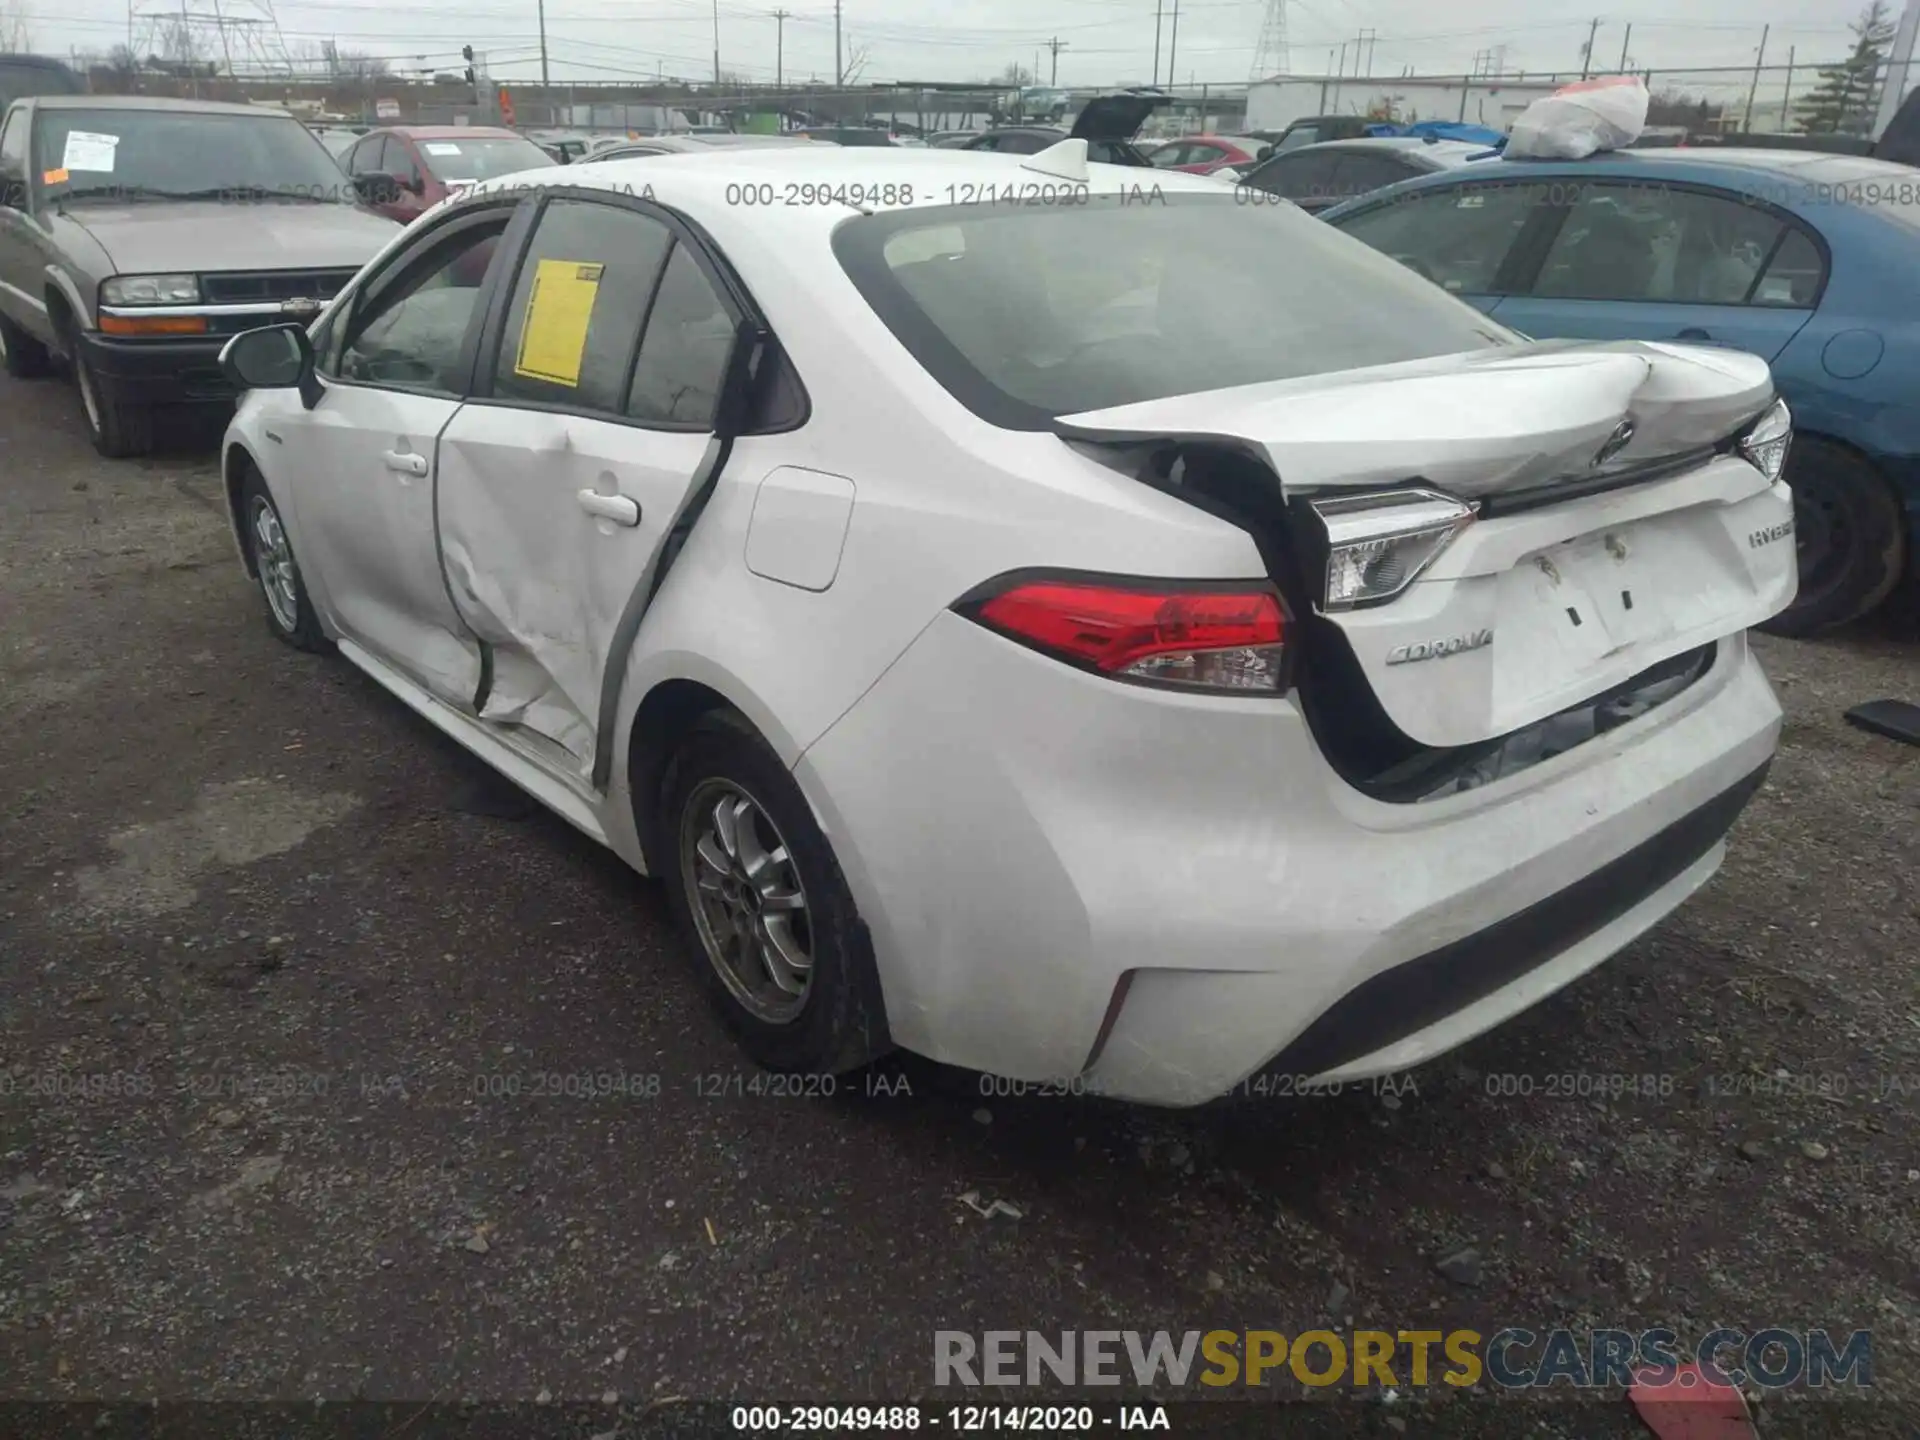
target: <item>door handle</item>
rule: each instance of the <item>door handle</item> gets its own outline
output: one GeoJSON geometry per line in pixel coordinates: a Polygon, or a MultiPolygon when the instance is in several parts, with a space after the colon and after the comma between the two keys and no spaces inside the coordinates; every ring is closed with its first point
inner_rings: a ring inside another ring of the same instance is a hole
{"type": "Polygon", "coordinates": [[[1712,337],[1707,330],[1697,327],[1689,327],[1680,331],[1675,338],[1687,341],[1710,341],[1712,337]]]}
{"type": "Polygon", "coordinates": [[[383,459],[388,469],[399,473],[417,476],[426,476],[430,467],[425,457],[409,452],[388,451],[383,453],[383,459]]]}
{"type": "Polygon", "coordinates": [[[618,494],[608,495],[589,489],[577,491],[577,499],[580,507],[588,513],[626,527],[633,527],[639,524],[641,516],[640,506],[632,498],[618,494]]]}

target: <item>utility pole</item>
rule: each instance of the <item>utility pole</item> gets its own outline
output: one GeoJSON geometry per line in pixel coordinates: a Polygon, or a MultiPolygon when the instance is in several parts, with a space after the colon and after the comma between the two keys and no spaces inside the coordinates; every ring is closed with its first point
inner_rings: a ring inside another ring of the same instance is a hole
{"type": "Polygon", "coordinates": [[[713,0],[713,42],[714,84],[717,91],[721,80],[720,55],[720,42],[718,0],[713,0]]]}
{"type": "Polygon", "coordinates": [[[541,71],[543,94],[549,84],[548,53],[544,11],[544,0],[539,0],[538,13],[541,71]]]}
{"type": "Polygon", "coordinates": [[[1752,113],[1770,30],[1770,24],[1764,26],[1756,60],[1742,129],[1751,133],[1752,113]]]}
{"type": "Polygon", "coordinates": [[[1047,48],[1051,51],[1050,86],[1057,86],[1058,54],[1061,49],[1068,48],[1068,42],[1061,41],[1058,37],[1053,37],[1048,43],[1047,48]]]}
{"type": "Polygon", "coordinates": [[[1159,68],[1163,6],[1160,0],[1156,0],[1155,31],[1153,69],[1151,84],[1156,87],[1159,83],[1159,68]]]}
{"type": "Polygon", "coordinates": [[[1632,24],[1628,22],[1623,39],[1619,69],[1620,73],[1625,74],[1628,63],[1628,49],[1630,42],[1632,24]]]}
{"type": "Polygon", "coordinates": [[[777,24],[776,55],[776,89],[783,85],[783,43],[784,21],[792,13],[780,8],[771,13],[777,24]]]}
{"type": "Polygon", "coordinates": [[[1171,90],[1177,86],[1176,66],[1179,10],[1179,0],[1173,0],[1168,63],[1168,89],[1171,90]]]}
{"type": "MultiPolygon", "coordinates": [[[[842,0],[835,0],[834,17],[835,43],[835,89],[841,88],[844,72],[842,58],[842,0]]],[[[836,114],[836,119],[845,118],[836,114]]]]}
{"type": "Polygon", "coordinates": [[[1593,55],[1593,48],[1601,18],[1595,17],[1590,24],[1589,38],[1583,49],[1583,56],[1582,79],[1589,78],[1591,74],[1593,55]]]}
{"type": "Polygon", "coordinates": [[[1783,132],[1791,122],[1792,108],[1792,89],[1797,47],[1790,46],[1785,85],[1783,92],[1782,126],[1783,132]]]}
{"type": "MultiPolygon", "coordinates": [[[[1365,74],[1370,77],[1372,72],[1374,45],[1377,39],[1377,30],[1370,28],[1360,31],[1360,39],[1365,48],[1365,74]]],[[[1360,72],[1359,53],[1356,50],[1356,74],[1360,72]]]]}

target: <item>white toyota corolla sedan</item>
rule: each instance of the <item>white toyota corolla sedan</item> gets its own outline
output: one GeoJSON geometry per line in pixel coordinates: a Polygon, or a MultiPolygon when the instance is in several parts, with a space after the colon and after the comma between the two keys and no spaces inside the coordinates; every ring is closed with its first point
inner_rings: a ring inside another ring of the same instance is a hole
{"type": "Polygon", "coordinates": [[[422,217],[361,272],[319,322],[245,334],[224,359],[245,395],[223,448],[236,539],[281,639],[337,652],[557,813],[668,887],[701,977],[752,1059],[780,1071],[844,1072],[895,1046],[993,1074],[1172,1106],[1199,1103],[1262,1076],[1354,1080],[1420,1063],[1536,1002],[1620,949],[1705,883],[1776,748],[1781,713],[1743,633],[1787,604],[1796,585],[1785,414],[1760,359],[1683,345],[1532,343],[1286,203],[1255,204],[1207,179],[1094,165],[1072,140],[1038,156],[792,147],[562,167],[479,186],[422,217]]]}

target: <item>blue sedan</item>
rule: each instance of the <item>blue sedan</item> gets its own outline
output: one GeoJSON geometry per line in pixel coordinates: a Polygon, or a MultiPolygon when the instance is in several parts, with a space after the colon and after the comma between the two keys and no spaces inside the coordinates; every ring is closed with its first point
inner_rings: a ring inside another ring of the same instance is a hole
{"type": "Polygon", "coordinates": [[[1764,356],[1794,414],[1796,435],[1786,474],[1795,491],[1800,599],[1767,628],[1803,635],[1867,614],[1889,595],[1920,553],[1920,169],[1877,160],[1800,151],[1671,149],[1607,153],[1581,161],[1492,161],[1405,182],[1334,207],[1323,218],[1524,334],[1544,338],[1669,340],[1734,347],[1764,356]]]}

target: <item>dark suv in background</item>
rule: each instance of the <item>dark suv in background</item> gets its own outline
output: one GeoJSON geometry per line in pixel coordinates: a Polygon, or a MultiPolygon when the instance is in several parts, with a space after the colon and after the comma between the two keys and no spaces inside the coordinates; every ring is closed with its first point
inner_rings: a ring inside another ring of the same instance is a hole
{"type": "Polygon", "coordinates": [[[84,78],[64,63],[48,57],[25,54],[0,53],[0,112],[17,99],[50,95],[85,94],[88,88],[84,78]]]}

